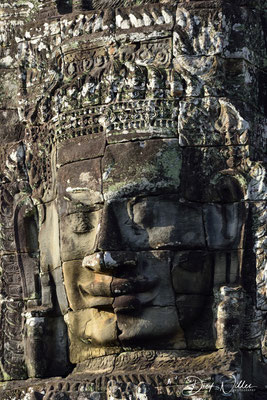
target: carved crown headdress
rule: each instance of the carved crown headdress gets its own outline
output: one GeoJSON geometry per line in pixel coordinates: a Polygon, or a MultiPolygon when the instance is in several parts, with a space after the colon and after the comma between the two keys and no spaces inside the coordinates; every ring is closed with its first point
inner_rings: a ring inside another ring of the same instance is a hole
{"type": "MultiPolygon", "coordinates": [[[[84,135],[93,138],[105,135],[109,143],[139,138],[164,137],[178,137],[182,145],[209,144],[208,140],[213,140],[215,144],[246,145],[248,140],[248,125],[235,106],[226,99],[213,97],[218,85],[218,56],[203,57],[191,56],[191,45],[185,37],[184,25],[190,33],[195,26],[189,13],[170,3],[147,4],[139,7],[84,11],[55,17],[47,25],[42,21],[27,28],[24,39],[19,45],[21,56],[21,68],[24,78],[22,104],[28,128],[27,142],[34,148],[31,163],[33,181],[37,187],[42,179],[44,186],[49,186],[50,153],[54,145],[75,137],[84,135]],[[195,142],[194,132],[198,128],[192,123],[188,137],[183,133],[187,131],[187,115],[197,116],[200,111],[204,120],[206,112],[207,125],[199,142],[195,142]],[[215,135],[209,134],[209,129],[216,131],[215,135]]],[[[217,33],[209,47],[216,53],[221,45],[221,36],[217,33]]],[[[206,34],[206,26],[200,26],[194,36],[200,35],[197,46],[202,46],[201,36],[206,34]]]]}
{"type": "Polygon", "coordinates": [[[25,117],[28,127],[27,141],[40,150],[31,152],[40,156],[37,163],[31,160],[36,169],[42,164],[43,172],[37,170],[35,176],[50,176],[48,157],[54,145],[75,137],[87,135],[93,138],[105,134],[110,141],[127,140],[135,137],[148,138],[156,136],[165,137],[177,137],[178,98],[182,95],[183,89],[181,80],[172,63],[173,42],[172,37],[175,15],[174,5],[168,4],[149,4],[142,7],[136,7],[130,10],[124,9],[97,11],[91,11],[63,16],[54,19],[47,26],[40,21],[39,25],[31,25],[25,35],[26,39],[21,45],[22,67],[27,72],[25,76],[23,109],[26,109],[25,117]],[[43,34],[40,38],[40,29],[43,34]]]}

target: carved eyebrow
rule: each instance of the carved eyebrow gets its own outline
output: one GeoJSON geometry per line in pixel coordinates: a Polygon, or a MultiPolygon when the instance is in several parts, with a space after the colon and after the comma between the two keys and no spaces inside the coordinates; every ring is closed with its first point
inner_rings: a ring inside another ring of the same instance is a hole
{"type": "Polygon", "coordinates": [[[88,205],[80,204],[78,205],[74,205],[72,209],[68,212],[68,215],[80,213],[90,213],[98,211],[102,209],[103,208],[103,204],[88,205]]]}
{"type": "Polygon", "coordinates": [[[68,208],[66,213],[65,214],[65,215],[69,215],[77,213],[89,213],[98,211],[102,209],[104,204],[102,203],[104,202],[100,202],[92,204],[84,204],[81,200],[79,201],[66,197],[64,197],[68,202],[68,208]]]}
{"type": "Polygon", "coordinates": [[[89,188],[85,187],[78,187],[74,188],[70,187],[67,187],[66,190],[67,193],[77,193],[82,192],[89,191],[89,188]]]}
{"type": "Polygon", "coordinates": [[[126,201],[126,206],[127,212],[130,218],[133,219],[134,215],[133,210],[133,206],[135,205],[136,201],[136,197],[135,197],[133,198],[132,198],[126,201]]]}

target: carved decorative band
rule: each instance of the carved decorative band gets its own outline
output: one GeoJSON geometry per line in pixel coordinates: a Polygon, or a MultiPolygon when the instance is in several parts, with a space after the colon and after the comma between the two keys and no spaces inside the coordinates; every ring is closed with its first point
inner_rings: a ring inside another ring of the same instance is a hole
{"type": "Polygon", "coordinates": [[[58,121],[54,119],[50,127],[48,137],[46,129],[46,136],[43,140],[46,148],[52,143],[60,143],[64,141],[78,136],[107,134],[108,137],[118,134],[124,134],[126,139],[128,134],[140,132],[144,134],[158,133],[162,136],[177,136],[178,100],[158,99],[152,99],[150,100],[142,100],[119,102],[109,105],[92,106],[85,108],[58,115],[58,121]]]}

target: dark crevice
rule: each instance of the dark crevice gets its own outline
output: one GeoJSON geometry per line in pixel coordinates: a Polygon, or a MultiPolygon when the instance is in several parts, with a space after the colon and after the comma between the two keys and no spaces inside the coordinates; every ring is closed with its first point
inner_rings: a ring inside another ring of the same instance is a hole
{"type": "Polygon", "coordinates": [[[79,160],[74,160],[66,162],[60,165],[58,169],[64,167],[66,165],[72,164],[74,163],[81,162],[85,161],[98,159],[102,160],[103,158],[103,156],[99,156],[91,157],[87,156],[89,157],[78,159],[79,160]]]}
{"type": "Polygon", "coordinates": [[[226,274],[225,278],[226,284],[230,284],[230,280],[231,268],[231,253],[227,252],[226,255],[226,274]]]}
{"type": "Polygon", "coordinates": [[[57,7],[58,11],[60,14],[64,14],[71,13],[72,11],[72,0],[57,0],[57,7]]]}

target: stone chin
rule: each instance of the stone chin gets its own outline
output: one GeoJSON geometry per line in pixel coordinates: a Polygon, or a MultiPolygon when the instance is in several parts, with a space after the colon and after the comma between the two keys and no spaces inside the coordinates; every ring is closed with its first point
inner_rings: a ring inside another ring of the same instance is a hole
{"type": "MultiPolygon", "coordinates": [[[[153,264],[151,259],[146,268],[142,271],[144,275],[139,274],[134,277],[118,278],[101,273],[97,273],[81,267],[79,263],[70,262],[64,264],[64,272],[69,298],[73,311],[69,311],[67,320],[70,336],[75,337],[75,342],[80,341],[87,345],[89,349],[101,347],[104,352],[106,347],[110,348],[118,346],[150,348],[184,348],[185,344],[182,330],[179,323],[174,297],[165,264],[153,264]],[[150,277],[146,278],[147,273],[150,272],[150,277]]],[[[151,256],[150,251],[147,256],[151,256]]]]}
{"type": "Polygon", "coordinates": [[[117,323],[119,331],[119,335],[118,338],[123,345],[141,345],[145,348],[184,348],[185,346],[183,335],[179,322],[176,308],[172,306],[168,307],[153,306],[151,307],[147,307],[141,310],[140,313],[132,314],[117,313],[117,323]],[[181,340],[177,340],[179,336],[181,340]]]}
{"type": "Polygon", "coordinates": [[[141,344],[143,348],[184,348],[185,344],[182,332],[175,307],[163,307],[151,306],[138,311],[127,312],[112,312],[100,310],[94,308],[86,309],[68,313],[67,321],[70,333],[78,339],[91,347],[109,347],[124,346],[137,347],[141,344]]]}

